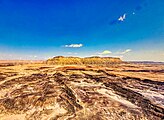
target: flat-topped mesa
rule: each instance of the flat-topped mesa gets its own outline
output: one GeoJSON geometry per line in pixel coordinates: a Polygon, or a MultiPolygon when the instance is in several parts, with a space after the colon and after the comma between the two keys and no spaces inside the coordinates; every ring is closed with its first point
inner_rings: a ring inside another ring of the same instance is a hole
{"type": "Polygon", "coordinates": [[[54,57],[50,59],[49,59],[45,62],[48,64],[64,65],[105,65],[113,63],[119,63],[123,62],[120,58],[108,57],[98,57],[100,56],[88,57],[83,58],[77,57],[67,57],[61,56],[58,56],[54,57]]]}

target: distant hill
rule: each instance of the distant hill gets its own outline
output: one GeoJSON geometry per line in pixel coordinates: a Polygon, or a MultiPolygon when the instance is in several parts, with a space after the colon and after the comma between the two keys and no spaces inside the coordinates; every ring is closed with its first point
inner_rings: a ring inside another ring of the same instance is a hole
{"type": "Polygon", "coordinates": [[[148,61],[128,61],[126,62],[132,63],[145,64],[164,64],[164,62],[160,62],[148,61]]]}
{"type": "Polygon", "coordinates": [[[99,56],[89,57],[84,58],[76,57],[69,57],[57,56],[55,57],[54,57],[50,59],[47,60],[46,63],[49,64],[65,65],[104,65],[114,63],[120,63],[123,61],[119,58],[107,57],[97,57],[99,56]]]}
{"type": "Polygon", "coordinates": [[[41,60],[0,60],[0,67],[5,66],[11,66],[23,64],[27,64],[38,63],[42,63],[45,61],[41,60]]]}

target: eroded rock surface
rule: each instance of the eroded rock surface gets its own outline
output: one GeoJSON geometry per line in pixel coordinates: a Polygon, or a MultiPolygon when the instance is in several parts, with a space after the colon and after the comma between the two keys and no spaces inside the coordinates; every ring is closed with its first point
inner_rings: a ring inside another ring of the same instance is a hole
{"type": "Polygon", "coordinates": [[[119,58],[111,57],[100,57],[96,56],[92,57],[87,57],[83,58],[77,57],[67,57],[61,56],[57,56],[55,57],[54,57],[50,59],[49,59],[45,62],[48,64],[63,65],[108,65],[112,63],[120,63],[124,62],[119,58]]]}
{"type": "MultiPolygon", "coordinates": [[[[4,67],[0,67],[0,120],[9,120],[13,119],[18,120],[160,120],[164,119],[164,84],[163,77],[157,80],[158,76],[163,76],[163,72],[162,73],[163,65],[154,68],[152,72],[147,70],[143,71],[131,70],[132,66],[135,68],[139,66],[128,64],[121,67],[121,64],[114,66],[105,67],[83,66],[58,66],[48,65],[42,64],[38,65],[33,64],[33,65],[12,66],[4,67]],[[132,72],[135,71],[136,75],[132,74],[127,74],[132,72]],[[150,73],[154,76],[146,75],[144,74],[151,74],[150,73]],[[140,75],[142,77],[137,77],[140,75]]],[[[141,65],[140,67],[143,69],[153,69],[153,64],[151,67],[141,65]]]]}

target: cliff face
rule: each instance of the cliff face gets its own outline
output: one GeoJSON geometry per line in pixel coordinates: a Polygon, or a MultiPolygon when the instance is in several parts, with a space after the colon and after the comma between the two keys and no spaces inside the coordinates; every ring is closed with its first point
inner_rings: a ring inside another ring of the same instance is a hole
{"type": "Polygon", "coordinates": [[[98,56],[94,57],[88,57],[84,58],[74,57],[68,57],[58,56],[51,59],[49,59],[45,62],[49,64],[65,65],[74,65],[72,64],[77,65],[84,65],[82,64],[87,65],[95,65],[93,64],[98,65],[105,65],[113,63],[120,63],[123,61],[119,58],[105,57],[96,57],[98,56]]]}

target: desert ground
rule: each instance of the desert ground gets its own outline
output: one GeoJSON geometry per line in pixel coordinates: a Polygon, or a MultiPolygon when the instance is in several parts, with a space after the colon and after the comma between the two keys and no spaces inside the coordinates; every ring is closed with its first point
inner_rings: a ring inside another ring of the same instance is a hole
{"type": "Polygon", "coordinates": [[[164,64],[150,64],[128,63],[111,64],[107,66],[83,65],[51,65],[43,63],[17,64],[13,64],[1,63],[0,68],[0,120],[160,120],[164,119],[164,64]]]}

